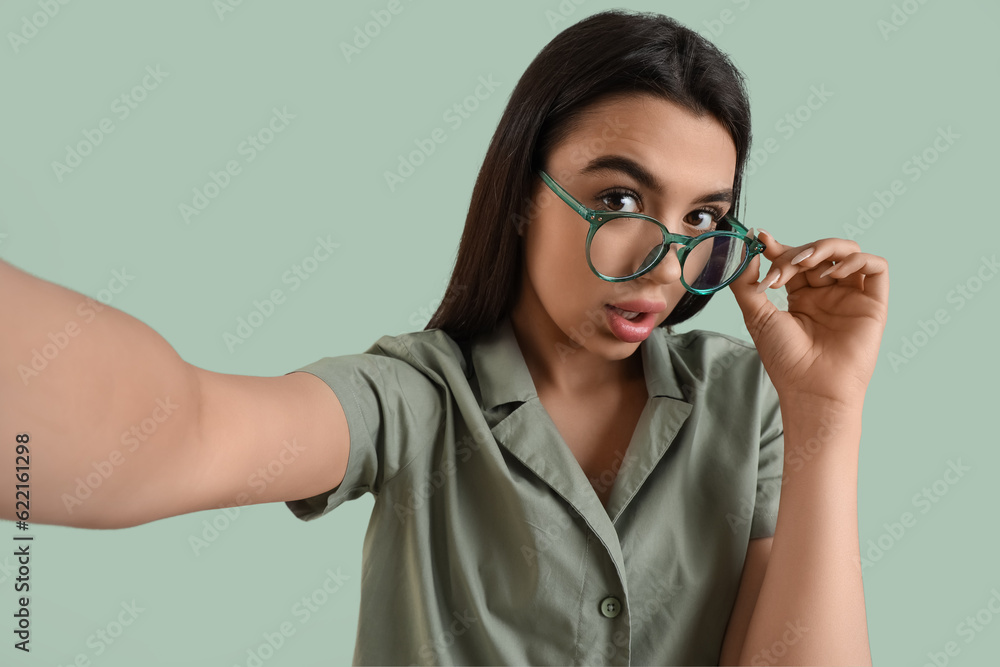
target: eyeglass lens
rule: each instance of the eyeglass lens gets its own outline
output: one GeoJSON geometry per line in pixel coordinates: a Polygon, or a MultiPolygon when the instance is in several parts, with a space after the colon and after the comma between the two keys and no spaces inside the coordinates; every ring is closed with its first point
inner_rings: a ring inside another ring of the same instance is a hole
{"type": "MultiPolygon", "coordinates": [[[[590,260],[595,269],[606,276],[614,278],[627,278],[641,272],[654,262],[660,255],[670,251],[670,247],[665,247],[663,234],[660,227],[651,221],[640,218],[621,217],[610,220],[602,225],[595,234],[590,244],[589,253],[590,260]]],[[[734,277],[741,269],[749,252],[749,248],[743,239],[734,235],[716,235],[706,234],[684,256],[682,274],[684,282],[693,289],[708,290],[724,284],[734,277]]]]}

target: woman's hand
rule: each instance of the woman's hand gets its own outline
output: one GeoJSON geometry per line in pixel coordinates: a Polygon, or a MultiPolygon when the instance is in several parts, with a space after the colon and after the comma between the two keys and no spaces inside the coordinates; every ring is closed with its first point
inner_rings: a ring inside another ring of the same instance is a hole
{"type": "Polygon", "coordinates": [[[773,263],[768,275],[758,283],[760,259],[755,255],[748,268],[729,285],[744,315],[744,320],[766,370],[782,401],[810,403],[829,401],[860,408],[873,372],[887,316],[889,283],[887,261],[882,257],[861,252],[857,242],[838,238],[829,238],[798,246],[785,246],[761,229],[757,237],[767,246],[763,255],[773,263]],[[787,312],[779,310],[758,287],[772,281],[770,289],[785,286],[787,293],[787,312]]]}

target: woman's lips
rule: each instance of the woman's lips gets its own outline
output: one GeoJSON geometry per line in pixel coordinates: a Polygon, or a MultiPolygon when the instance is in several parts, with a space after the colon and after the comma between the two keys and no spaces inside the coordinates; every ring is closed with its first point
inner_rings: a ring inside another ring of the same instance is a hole
{"type": "MultiPolygon", "coordinates": [[[[605,306],[609,329],[618,339],[624,342],[635,343],[640,342],[648,337],[654,328],[657,317],[657,312],[644,312],[634,319],[630,320],[620,315],[610,304],[605,306]]],[[[630,302],[631,306],[636,302],[630,302]]]]}
{"type": "Polygon", "coordinates": [[[652,314],[656,314],[661,312],[666,309],[666,304],[662,302],[645,299],[636,299],[627,301],[614,303],[609,305],[619,308],[625,311],[652,314]]]}

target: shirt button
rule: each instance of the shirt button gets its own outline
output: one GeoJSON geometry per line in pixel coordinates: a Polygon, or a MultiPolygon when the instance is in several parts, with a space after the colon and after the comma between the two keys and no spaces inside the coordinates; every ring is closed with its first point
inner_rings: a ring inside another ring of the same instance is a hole
{"type": "Polygon", "coordinates": [[[608,596],[601,601],[600,606],[600,611],[605,617],[612,618],[618,616],[621,610],[621,604],[618,598],[612,596],[608,596]]]}

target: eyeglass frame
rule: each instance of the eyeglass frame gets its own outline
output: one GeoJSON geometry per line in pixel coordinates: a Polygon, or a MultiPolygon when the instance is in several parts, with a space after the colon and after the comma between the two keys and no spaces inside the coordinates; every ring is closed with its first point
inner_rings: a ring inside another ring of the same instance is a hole
{"type": "Polygon", "coordinates": [[[681,245],[677,252],[681,273],[681,283],[689,292],[699,295],[712,294],[724,288],[742,274],[754,256],[763,252],[766,248],[765,244],[749,234],[749,230],[731,215],[724,215],[719,222],[729,224],[735,231],[713,230],[695,237],[671,233],[660,221],[652,217],[638,213],[615,211],[600,211],[587,207],[572,196],[543,170],[538,170],[538,174],[550,189],[590,224],[586,245],[586,253],[587,261],[593,273],[603,280],[610,282],[626,282],[642,276],[655,268],[667,255],[672,244],[681,245]],[[608,221],[622,217],[637,218],[654,222],[661,230],[665,242],[660,246],[666,249],[648,267],[629,277],[615,278],[603,274],[594,267],[590,258],[591,241],[600,227],[608,221]],[[684,259],[695,245],[702,240],[713,236],[727,236],[739,239],[746,244],[748,251],[741,265],[734,275],[718,286],[707,290],[695,289],[687,284],[683,276],[684,259]]]}

